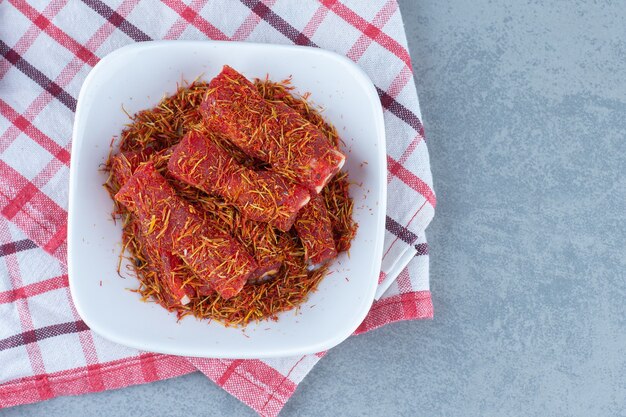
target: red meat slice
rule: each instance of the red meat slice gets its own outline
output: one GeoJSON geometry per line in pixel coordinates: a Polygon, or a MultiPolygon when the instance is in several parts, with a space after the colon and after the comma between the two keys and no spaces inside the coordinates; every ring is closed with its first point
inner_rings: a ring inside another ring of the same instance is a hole
{"type": "Polygon", "coordinates": [[[233,237],[225,234],[198,213],[194,207],[184,202],[175,192],[164,177],[157,172],[151,162],[141,165],[116,195],[115,199],[125,206],[136,218],[146,239],[153,243],[162,259],[172,255],[180,257],[200,279],[204,280],[224,298],[230,298],[239,292],[250,275],[258,266],[242,245],[235,241],[233,237]]]}
{"type": "Polygon", "coordinates": [[[168,163],[168,170],[176,178],[208,193],[217,194],[236,206],[246,218],[257,221],[266,222],[284,231],[289,230],[295,220],[298,210],[309,201],[309,192],[303,187],[290,183],[278,174],[266,171],[258,172],[241,165],[225,150],[210,139],[196,132],[191,132],[185,136],[174,149],[168,163]]]}
{"type": "Polygon", "coordinates": [[[250,156],[262,160],[291,179],[300,183],[316,193],[320,192],[324,186],[341,167],[345,161],[345,155],[333,148],[324,134],[290,107],[283,103],[266,101],[249,80],[229,66],[224,66],[222,72],[210,82],[207,97],[200,107],[200,111],[211,129],[224,135],[234,144],[250,156]]]}
{"type": "Polygon", "coordinates": [[[337,252],[333,236],[332,226],[324,200],[321,196],[315,195],[311,200],[300,212],[294,226],[301,241],[305,249],[305,255],[306,259],[310,259],[315,265],[337,257],[337,252]]]}
{"type": "Polygon", "coordinates": [[[122,152],[116,155],[111,158],[111,175],[116,179],[118,184],[122,186],[128,181],[140,164],[148,161],[150,157],[154,152],[151,147],[138,151],[132,151],[122,152]]]}
{"type": "Polygon", "coordinates": [[[149,235],[144,235],[140,226],[135,224],[133,226],[135,237],[140,243],[142,253],[147,263],[144,267],[149,269],[155,271],[159,278],[169,290],[169,294],[162,294],[167,304],[166,307],[170,309],[172,303],[186,305],[196,294],[192,287],[184,284],[184,277],[188,272],[184,264],[181,259],[175,256],[169,251],[165,250],[159,246],[158,241],[154,238],[155,234],[149,235]]]}

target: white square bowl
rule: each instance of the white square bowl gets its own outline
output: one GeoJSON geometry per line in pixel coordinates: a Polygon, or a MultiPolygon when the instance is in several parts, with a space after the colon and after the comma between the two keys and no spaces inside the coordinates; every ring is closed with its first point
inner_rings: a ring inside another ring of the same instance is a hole
{"type": "Polygon", "coordinates": [[[373,301],[381,263],[386,206],[386,168],[385,135],[381,105],[374,86],[364,72],[348,59],[334,53],[314,48],[231,42],[159,41],[132,44],[109,54],[94,67],[83,84],[79,97],[74,126],[70,180],[68,238],[70,288],[78,313],[92,330],[112,341],[139,349],[170,354],[203,357],[242,358],[280,357],[318,352],[335,346],[353,333],[365,317],[373,301]],[[173,93],[181,80],[212,79],[225,64],[232,66],[250,79],[268,76],[274,81],[290,77],[298,92],[310,92],[312,101],[324,108],[324,116],[336,126],[343,140],[348,157],[345,168],[354,184],[350,189],[355,202],[354,218],[360,226],[349,255],[343,254],[332,263],[331,272],[299,310],[281,313],[278,320],[249,324],[244,330],[188,317],[178,322],[175,316],[156,304],[140,302],[138,294],[127,290],[139,286],[132,274],[121,279],[116,270],[121,244],[121,226],[113,222],[110,215],[113,203],[102,185],[107,176],[100,170],[108,155],[111,138],[119,135],[128,119],[121,106],[131,114],[155,106],[164,95],[173,93]]]}

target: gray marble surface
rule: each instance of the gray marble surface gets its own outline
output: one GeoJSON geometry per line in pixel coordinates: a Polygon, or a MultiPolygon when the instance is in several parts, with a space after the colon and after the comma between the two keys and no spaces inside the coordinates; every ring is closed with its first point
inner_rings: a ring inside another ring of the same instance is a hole
{"type": "MultiPolygon", "coordinates": [[[[436,318],[432,321],[399,323],[347,341],[331,351],[305,379],[280,416],[626,416],[626,3],[617,1],[417,1],[400,1],[413,58],[439,203],[428,235],[431,247],[431,278],[436,318]]],[[[121,390],[68,398],[0,411],[0,416],[251,416],[255,413],[197,373],[180,378],[121,390]]]]}

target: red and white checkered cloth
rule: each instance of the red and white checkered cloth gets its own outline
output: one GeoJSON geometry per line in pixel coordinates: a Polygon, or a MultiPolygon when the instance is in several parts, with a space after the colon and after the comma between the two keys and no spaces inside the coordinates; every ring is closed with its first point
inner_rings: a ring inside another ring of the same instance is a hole
{"type": "Polygon", "coordinates": [[[397,1],[313,1],[241,0],[219,1],[193,0],[189,5],[180,0],[165,0],[161,3],[138,0],[45,0],[29,3],[18,0],[0,1],[0,245],[0,408],[44,400],[57,396],[89,393],[178,376],[198,370],[263,416],[276,416],[302,380],[324,353],[279,359],[233,360],[187,358],[142,352],[111,343],[91,332],[78,316],[69,296],[66,263],[66,218],[71,135],[76,98],[84,78],[101,57],[126,44],[154,39],[209,39],[301,44],[320,47],[344,54],[361,66],[374,81],[384,109],[388,148],[387,152],[389,196],[384,255],[377,299],[357,334],[395,321],[433,317],[428,281],[428,247],[423,232],[433,216],[436,202],[407,45],[397,1]]]}

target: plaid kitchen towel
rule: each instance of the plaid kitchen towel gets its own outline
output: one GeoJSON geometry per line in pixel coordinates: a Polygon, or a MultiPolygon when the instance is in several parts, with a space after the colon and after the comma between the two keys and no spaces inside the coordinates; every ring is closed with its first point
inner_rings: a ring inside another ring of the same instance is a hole
{"type": "Polygon", "coordinates": [[[396,0],[348,1],[208,0],[165,0],[161,3],[143,0],[46,0],[31,2],[8,0],[0,3],[0,214],[0,404],[0,408],[44,400],[57,396],[93,392],[174,377],[198,370],[263,416],[275,416],[323,354],[263,360],[233,360],[186,358],[137,351],[108,342],[90,331],[77,314],[69,295],[66,264],[66,224],[71,135],[76,99],[85,76],[102,57],[125,44],[156,39],[214,39],[309,45],[345,54],[365,70],[376,86],[384,111],[387,140],[388,183],[388,208],[382,268],[376,302],[356,333],[361,333],[395,321],[433,317],[428,278],[428,247],[423,232],[433,216],[436,203],[410,59],[400,13],[396,0]]]}

